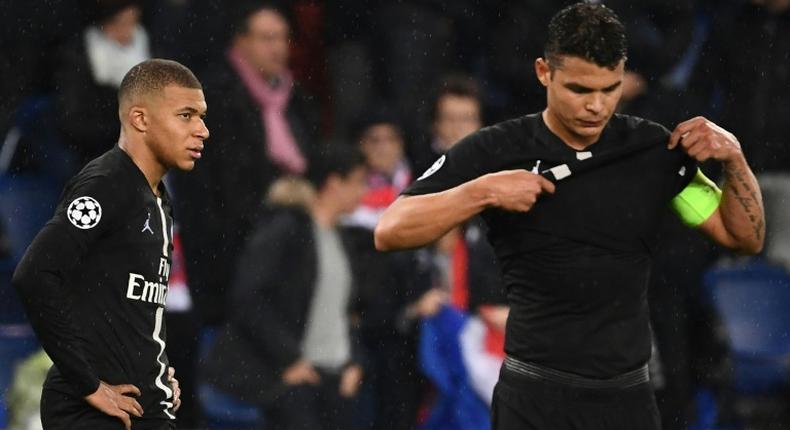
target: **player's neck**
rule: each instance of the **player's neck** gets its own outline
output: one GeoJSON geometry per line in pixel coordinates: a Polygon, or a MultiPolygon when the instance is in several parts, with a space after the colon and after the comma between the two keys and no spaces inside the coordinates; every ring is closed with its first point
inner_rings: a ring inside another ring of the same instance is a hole
{"type": "Polygon", "coordinates": [[[599,140],[601,134],[594,136],[581,136],[574,133],[562,124],[562,123],[548,108],[542,112],[542,118],[548,129],[563,142],[568,146],[577,151],[586,149],[586,148],[599,140]]]}
{"type": "Polygon", "coordinates": [[[120,148],[131,158],[133,162],[144,175],[148,184],[155,196],[160,196],[159,185],[167,170],[162,166],[143,142],[133,142],[121,134],[118,144],[120,148]]]}

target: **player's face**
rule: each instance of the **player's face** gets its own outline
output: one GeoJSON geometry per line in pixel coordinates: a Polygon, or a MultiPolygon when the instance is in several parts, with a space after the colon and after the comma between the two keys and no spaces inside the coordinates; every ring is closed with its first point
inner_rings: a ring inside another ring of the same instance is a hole
{"type": "Polygon", "coordinates": [[[540,81],[547,88],[547,112],[552,130],[568,143],[576,143],[584,145],[594,143],[599,137],[608,121],[614,113],[622,93],[622,84],[624,73],[624,60],[613,69],[602,67],[577,57],[565,56],[560,66],[551,71],[548,63],[541,59],[536,60],[536,72],[540,81]]]}
{"type": "Polygon", "coordinates": [[[287,21],[280,15],[273,11],[264,9],[252,15],[248,21],[248,32],[237,37],[237,41],[246,58],[267,78],[279,75],[286,70],[289,57],[289,27],[287,21]]]}
{"type": "Polygon", "coordinates": [[[374,124],[367,129],[360,139],[360,147],[370,168],[378,172],[392,174],[403,157],[403,142],[397,129],[390,124],[374,124]]]}
{"type": "Polygon", "coordinates": [[[174,167],[183,170],[193,170],[196,160],[201,158],[205,140],[209,137],[209,132],[204,122],[207,107],[202,90],[182,87],[169,84],[150,106],[150,121],[146,136],[148,146],[159,163],[166,168],[174,167]]]}
{"type": "Polygon", "coordinates": [[[441,143],[447,146],[443,149],[448,149],[456,143],[468,135],[478,130],[481,126],[481,120],[480,107],[478,101],[471,97],[465,97],[449,94],[441,97],[437,102],[437,106],[436,117],[434,123],[434,133],[441,143]]]}

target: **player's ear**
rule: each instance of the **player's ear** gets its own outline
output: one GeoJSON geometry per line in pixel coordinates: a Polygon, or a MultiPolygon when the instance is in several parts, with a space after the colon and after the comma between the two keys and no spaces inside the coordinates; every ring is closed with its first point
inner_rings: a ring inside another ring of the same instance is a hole
{"type": "Polygon", "coordinates": [[[545,59],[539,57],[535,61],[535,72],[538,79],[544,87],[548,85],[551,79],[551,71],[550,67],[548,63],[545,59]]]}
{"type": "Polygon", "coordinates": [[[147,131],[148,127],[149,118],[147,109],[141,106],[134,106],[130,107],[127,113],[127,120],[130,125],[139,132],[143,132],[147,131]]]}

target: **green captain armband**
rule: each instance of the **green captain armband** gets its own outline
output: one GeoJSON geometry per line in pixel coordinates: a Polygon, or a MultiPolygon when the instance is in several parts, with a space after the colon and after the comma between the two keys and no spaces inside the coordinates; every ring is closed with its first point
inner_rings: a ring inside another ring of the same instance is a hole
{"type": "Polygon", "coordinates": [[[680,218],[683,223],[691,227],[697,227],[709,218],[715,211],[718,207],[721,199],[722,192],[717,185],[703,174],[701,170],[697,169],[696,175],[684,190],[674,197],[671,202],[671,206],[673,210],[680,218]]]}

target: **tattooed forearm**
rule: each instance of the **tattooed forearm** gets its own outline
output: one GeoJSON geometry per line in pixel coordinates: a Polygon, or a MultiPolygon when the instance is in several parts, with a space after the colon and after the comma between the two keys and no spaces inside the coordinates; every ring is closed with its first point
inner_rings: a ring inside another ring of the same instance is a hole
{"type": "MultiPolygon", "coordinates": [[[[735,168],[733,169],[725,168],[726,181],[725,190],[725,200],[730,199],[734,200],[740,206],[741,214],[734,213],[730,214],[734,219],[729,221],[737,221],[738,218],[748,222],[748,230],[750,230],[758,242],[762,242],[764,237],[765,225],[762,205],[762,201],[756,181],[753,176],[748,170],[741,168],[735,168]],[[730,195],[726,196],[726,191],[730,191],[730,195]]],[[[740,231],[737,227],[738,222],[727,223],[730,224],[735,224],[733,230],[740,231]]]]}
{"type": "Polygon", "coordinates": [[[759,219],[754,225],[753,223],[753,228],[755,236],[758,240],[762,240],[764,233],[765,226],[764,221],[763,219],[759,219]]]}

